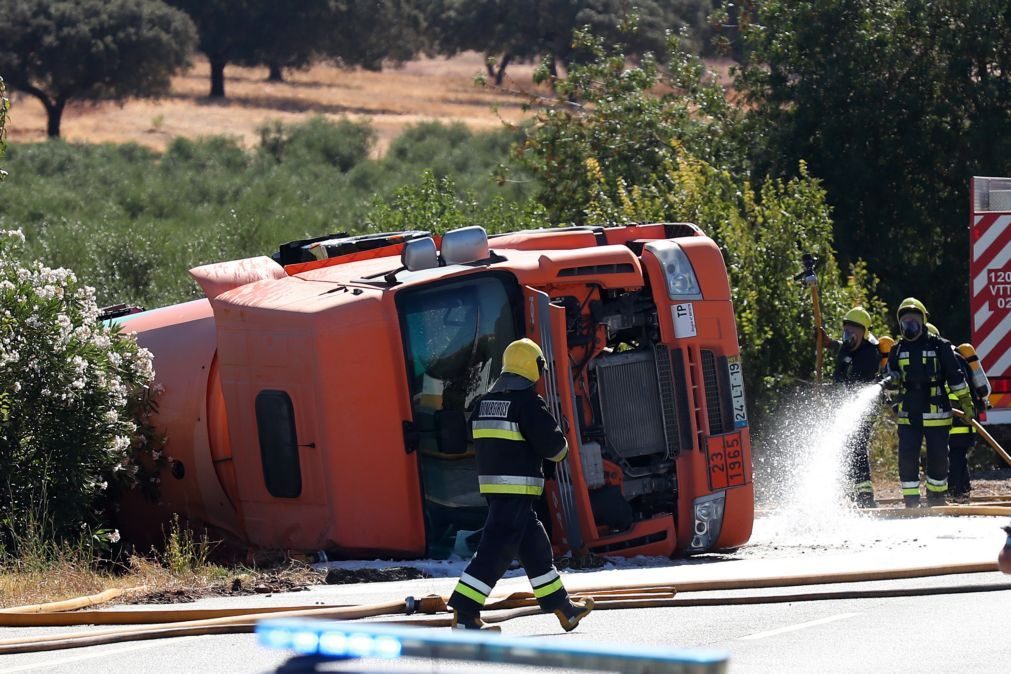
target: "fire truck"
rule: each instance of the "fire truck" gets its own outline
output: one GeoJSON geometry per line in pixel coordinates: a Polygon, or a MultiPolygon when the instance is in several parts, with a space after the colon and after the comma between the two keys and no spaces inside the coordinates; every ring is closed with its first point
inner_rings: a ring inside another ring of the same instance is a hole
{"type": "Polygon", "coordinates": [[[135,534],[153,531],[173,512],[251,547],[354,556],[439,557],[464,553],[482,526],[486,505],[480,494],[468,419],[477,400],[499,376],[504,348],[523,335],[541,345],[548,365],[538,388],[567,437],[571,452],[553,471],[540,506],[557,552],[632,555],[692,554],[741,546],[751,535],[754,513],[750,438],[736,325],[725,263],[717,246],[694,224],[665,223],[615,227],[554,228],[488,236],[482,227],[466,227],[434,237],[423,231],[358,236],[334,235],[284,244],[274,255],[206,265],[190,270],[206,298],[115,319],[153,353],[157,381],[163,387],[154,424],[166,433],[170,468],[163,472],[157,504],[132,493],[121,506],[122,528],[135,534]]]}
{"type": "Polygon", "coordinates": [[[970,216],[970,304],[972,316],[972,341],[992,391],[989,397],[992,408],[986,411],[984,424],[1011,424],[1011,178],[973,177],[970,216]]]}

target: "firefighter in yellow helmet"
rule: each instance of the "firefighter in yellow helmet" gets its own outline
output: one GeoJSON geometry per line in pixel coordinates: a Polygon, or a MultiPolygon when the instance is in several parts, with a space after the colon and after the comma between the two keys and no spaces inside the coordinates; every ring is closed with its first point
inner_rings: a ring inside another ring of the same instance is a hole
{"type": "Polygon", "coordinates": [[[970,418],[974,415],[974,407],[965,378],[949,343],[937,336],[929,334],[927,328],[928,311],[919,300],[911,297],[903,300],[897,310],[901,340],[891,349],[887,364],[887,379],[898,385],[898,444],[900,485],[906,507],[920,506],[919,481],[919,458],[921,444],[926,440],[927,452],[926,487],[928,505],[944,505],[948,484],[948,436],[952,421],[951,402],[947,392],[954,394],[963,412],[970,418]]]}
{"type": "Polygon", "coordinates": [[[543,399],[533,390],[545,367],[545,360],[539,345],[525,338],[510,343],[504,351],[502,373],[489,392],[478,401],[471,419],[479,478],[479,489],[488,502],[488,512],[477,551],[458,582],[448,603],[453,610],[453,628],[482,629],[480,611],[495,585],[515,558],[519,558],[530,580],[534,595],[543,610],[554,613],[565,630],[570,632],[593,608],[592,598],[571,600],[553,563],[551,543],[533,507],[544,490],[543,460],[558,462],[564,459],[568,449],[566,440],[543,399]]]}
{"type": "MultiPolygon", "coordinates": [[[[948,495],[954,502],[968,502],[971,488],[968,466],[967,453],[976,441],[976,428],[967,419],[954,417],[950,428],[948,443],[949,472],[948,479],[948,495]]],[[[973,385],[973,371],[967,358],[953,344],[941,338],[951,348],[968,385],[976,413],[986,409],[986,399],[973,385]]],[[[953,407],[960,406],[960,397],[949,389],[949,398],[953,407]]],[[[939,330],[932,323],[927,323],[927,329],[930,334],[940,338],[939,330]]],[[[974,355],[974,350],[968,345],[974,355]]]]}
{"type": "MultiPolygon", "coordinates": [[[[871,317],[863,307],[855,307],[844,315],[842,323],[842,339],[839,345],[833,377],[834,381],[846,385],[860,385],[875,382],[880,370],[880,359],[877,340],[870,332],[871,317]]],[[[864,418],[847,439],[848,466],[851,498],[859,507],[870,508],[875,507],[868,452],[872,424],[870,419],[864,418]]]]}

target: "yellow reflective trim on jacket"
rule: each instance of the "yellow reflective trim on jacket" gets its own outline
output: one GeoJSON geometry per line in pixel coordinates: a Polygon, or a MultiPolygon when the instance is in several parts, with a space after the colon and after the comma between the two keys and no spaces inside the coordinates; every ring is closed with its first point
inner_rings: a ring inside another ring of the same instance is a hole
{"type": "Polygon", "coordinates": [[[976,429],[972,426],[966,426],[958,424],[954,424],[949,432],[951,434],[968,434],[975,433],[976,429]]]}
{"type": "Polygon", "coordinates": [[[498,475],[492,476],[481,475],[479,479],[479,492],[483,494],[509,494],[537,496],[543,494],[544,482],[543,478],[523,476],[498,475]]]}
{"type": "Polygon", "coordinates": [[[493,485],[480,485],[479,492],[483,494],[504,494],[523,495],[538,496],[543,493],[543,487],[511,485],[493,485]]]}
{"type": "Polygon", "coordinates": [[[473,439],[497,439],[522,442],[526,440],[522,433],[516,431],[497,429],[474,429],[473,434],[473,439]]]}

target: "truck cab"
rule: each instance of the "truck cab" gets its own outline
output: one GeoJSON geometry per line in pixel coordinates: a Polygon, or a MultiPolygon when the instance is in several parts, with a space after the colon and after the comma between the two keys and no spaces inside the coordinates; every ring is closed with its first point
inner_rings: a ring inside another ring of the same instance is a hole
{"type": "Polygon", "coordinates": [[[167,432],[172,471],[162,482],[161,505],[131,508],[135,527],[153,527],[159,511],[177,511],[253,546],[356,556],[421,557],[466,554],[485,518],[467,418],[500,373],[503,350],[523,335],[539,343],[549,364],[538,388],[568,439],[570,452],[550,475],[541,509],[557,552],[638,555],[692,554],[738,547],[750,537],[754,511],[750,441],[737,334],[725,265],[717,245],[693,224],[662,223],[630,226],[547,229],[488,236],[477,226],[434,237],[425,232],[327,237],[285,244],[275,256],[201,266],[191,271],[208,298],[119,319],[154,353],[156,377],[165,388],[157,421],[167,432]]]}

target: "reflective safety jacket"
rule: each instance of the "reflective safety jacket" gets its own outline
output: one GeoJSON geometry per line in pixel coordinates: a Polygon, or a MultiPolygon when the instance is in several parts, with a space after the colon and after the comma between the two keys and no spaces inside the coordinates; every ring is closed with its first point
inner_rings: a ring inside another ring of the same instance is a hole
{"type": "Polygon", "coordinates": [[[872,383],[879,374],[880,362],[877,339],[869,334],[856,349],[850,350],[842,345],[836,357],[836,365],[833,378],[836,383],[872,383]]]}
{"type": "MultiPolygon", "coordinates": [[[[971,434],[976,433],[975,427],[971,424],[960,418],[953,418],[950,434],[971,434]]],[[[968,361],[955,349],[954,354],[967,383],[971,381],[971,370],[968,361]]],[[[953,406],[959,403],[959,396],[955,393],[949,392],[949,400],[953,406]]],[[[982,406],[973,394],[973,398],[977,411],[981,410],[982,406]]],[[[969,386],[970,395],[974,390],[969,386]]]]}
{"type": "Polygon", "coordinates": [[[544,478],[542,464],[545,459],[556,462],[561,461],[567,453],[567,441],[543,400],[528,383],[526,388],[508,390],[497,385],[479,401],[471,417],[471,427],[476,452],[480,493],[485,494],[513,494],[537,496],[543,494],[544,478]]]}
{"type": "Polygon", "coordinates": [[[887,368],[889,373],[899,373],[898,421],[899,425],[951,426],[952,416],[949,392],[959,399],[969,395],[967,383],[956,359],[950,342],[925,332],[915,341],[899,340],[889,354],[887,368]]]}

